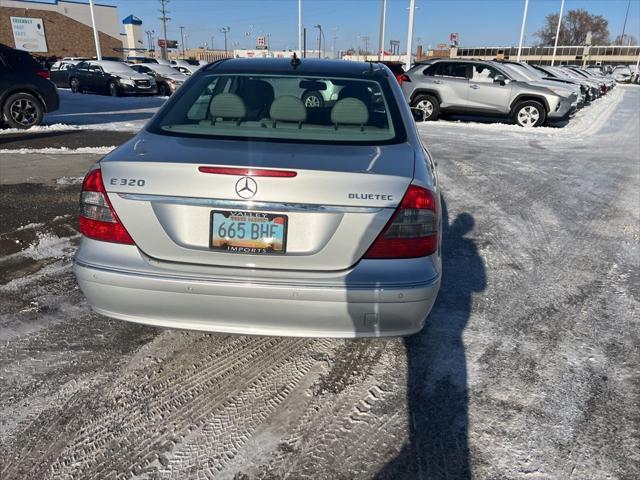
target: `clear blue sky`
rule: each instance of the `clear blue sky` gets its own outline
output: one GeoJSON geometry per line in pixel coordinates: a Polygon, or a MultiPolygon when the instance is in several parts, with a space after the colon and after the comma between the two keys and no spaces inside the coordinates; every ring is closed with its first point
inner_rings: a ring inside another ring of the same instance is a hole
{"type": "MultiPolygon", "coordinates": [[[[211,34],[215,36],[215,48],[223,48],[223,37],[217,28],[230,25],[229,43],[230,49],[236,41],[241,48],[245,45],[245,34],[253,25],[253,31],[271,33],[271,48],[297,48],[297,0],[171,0],[168,7],[170,11],[169,38],[179,40],[178,26],[182,25],[188,33],[187,46],[193,47],[205,42],[210,43],[211,34]]],[[[458,32],[461,46],[517,45],[525,0],[416,0],[415,36],[425,47],[447,42],[451,32],[458,32]]],[[[308,48],[316,44],[317,31],[312,28],[314,24],[321,24],[325,33],[327,49],[331,48],[335,27],[336,45],[339,50],[356,46],[358,34],[370,36],[370,46],[377,45],[381,0],[303,0],[303,23],[307,28],[308,48]]],[[[628,0],[565,0],[565,10],[583,8],[594,14],[599,14],[608,19],[612,40],[622,31],[628,0]]],[[[133,14],[143,19],[144,30],[155,30],[157,38],[161,29],[157,0],[98,0],[98,3],[117,5],[120,18],[133,14]]],[[[389,0],[385,40],[388,49],[388,39],[401,40],[401,52],[406,44],[409,0],[389,0]]],[[[532,34],[540,28],[546,15],[559,10],[561,0],[530,0],[525,43],[536,41],[532,34]]],[[[640,0],[631,0],[626,32],[640,39],[640,0]]]]}

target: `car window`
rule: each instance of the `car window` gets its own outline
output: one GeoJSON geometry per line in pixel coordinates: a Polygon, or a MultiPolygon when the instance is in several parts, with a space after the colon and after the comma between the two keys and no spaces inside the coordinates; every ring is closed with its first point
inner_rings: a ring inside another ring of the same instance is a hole
{"type": "Polygon", "coordinates": [[[501,75],[501,72],[494,68],[487,65],[479,64],[474,64],[472,70],[472,81],[476,83],[493,83],[494,79],[497,75],[501,75]]]}
{"type": "Polygon", "coordinates": [[[102,70],[99,66],[95,65],[90,65],[89,67],[89,71],[96,73],[98,73],[102,72],[102,70]]]}
{"type": "Polygon", "coordinates": [[[32,70],[41,68],[41,65],[32,57],[28,53],[16,50],[3,50],[2,54],[3,62],[9,68],[17,70],[32,70]]]}
{"type": "Polygon", "coordinates": [[[87,70],[89,65],[87,62],[81,62],[76,65],[76,69],[81,70],[87,70]]]}
{"type": "Polygon", "coordinates": [[[438,64],[438,68],[434,75],[437,76],[453,77],[458,78],[467,78],[467,64],[461,63],[456,62],[456,63],[443,62],[438,64]]]}
{"type": "Polygon", "coordinates": [[[435,65],[431,65],[424,69],[422,73],[427,76],[434,76],[436,73],[438,69],[438,64],[433,64],[435,65]]]}
{"type": "Polygon", "coordinates": [[[209,74],[201,76],[188,90],[180,90],[179,96],[159,116],[150,127],[153,132],[168,135],[192,135],[219,138],[260,139],[314,143],[363,143],[367,144],[396,143],[404,133],[397,105],[393,106],[393,114],[389,104],[395,100],[388,85],[377,81],[346,78],[302,77],[291,75],[252,75],[246,74],[224,75],[209,74]],[[324,93],[325,101],[322,107],[307,108],[304,102],[305,94],[312,91],[324,93]]]}

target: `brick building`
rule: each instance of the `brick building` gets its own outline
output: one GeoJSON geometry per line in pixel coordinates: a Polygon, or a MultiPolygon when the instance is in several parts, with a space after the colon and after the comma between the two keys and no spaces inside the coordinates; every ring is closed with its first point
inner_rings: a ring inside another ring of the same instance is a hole
{"type": "MultiPolygon", "coordinates": [[[[33,55],[45,57],[95,57],[96,53],[90,14],[88,3],[73,1],[57,1],[53,3],[46,3],[31,1],[0,0],[0,43],[16,48],[13,26],[11,18],[16,17],[27,19],[41,19],[46,41],[46,51],[37,49],[30,51],[33,55]]],[[[96,5],[96,18],[102,54],[105,57],[122,57],[123,42],[120,36],[120,24],[116,7],[104,5],[96,5]]]]}

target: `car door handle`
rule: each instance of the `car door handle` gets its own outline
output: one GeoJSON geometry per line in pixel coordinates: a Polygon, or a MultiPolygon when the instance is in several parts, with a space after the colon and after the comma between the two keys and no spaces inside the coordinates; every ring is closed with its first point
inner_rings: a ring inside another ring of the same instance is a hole
{"type": "Polygon", "coordinates": [[[475,90],[479,89],[480,87],[477,85],[472,85],[469,87],[475,90]]]}
{"type": "Polygon", "coordinates": [[[441,84],[443,82],[439,80],[434,80],[433,83],[437,84],[441,84]]]}

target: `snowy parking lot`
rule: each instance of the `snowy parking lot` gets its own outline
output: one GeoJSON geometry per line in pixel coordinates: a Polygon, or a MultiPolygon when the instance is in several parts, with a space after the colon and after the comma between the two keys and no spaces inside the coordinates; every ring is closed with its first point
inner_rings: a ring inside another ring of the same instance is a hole
{"type": "Polygon", "coordinates": [[[454,120],[422,123],[418,129],[436,161],[444,198],[444,279],[437,302],[422,333],[402,340],[344,340],[227,336],[159,329],[111,320],[91,312],[75,282],[70,263],[79,239],[76,222],[80,178],[90,163],[138,129],[165,100],[157,98],[113,98],[63,92],[63,109],[44,119],[47,125],[10,142],[13,131],[0,132],[0,479],[192,478],[223,479],[640,479],[640,411],[638,407],[640,351],[640,194],[640,87],[620,86],[579,113],[564,127],[521,128],[513,125],[454,120]],[[66,146],[61,136],[44,137],[31,147],[21,148],[19,141],[57,132],[103,132],[104,142],[66,146]]]}

